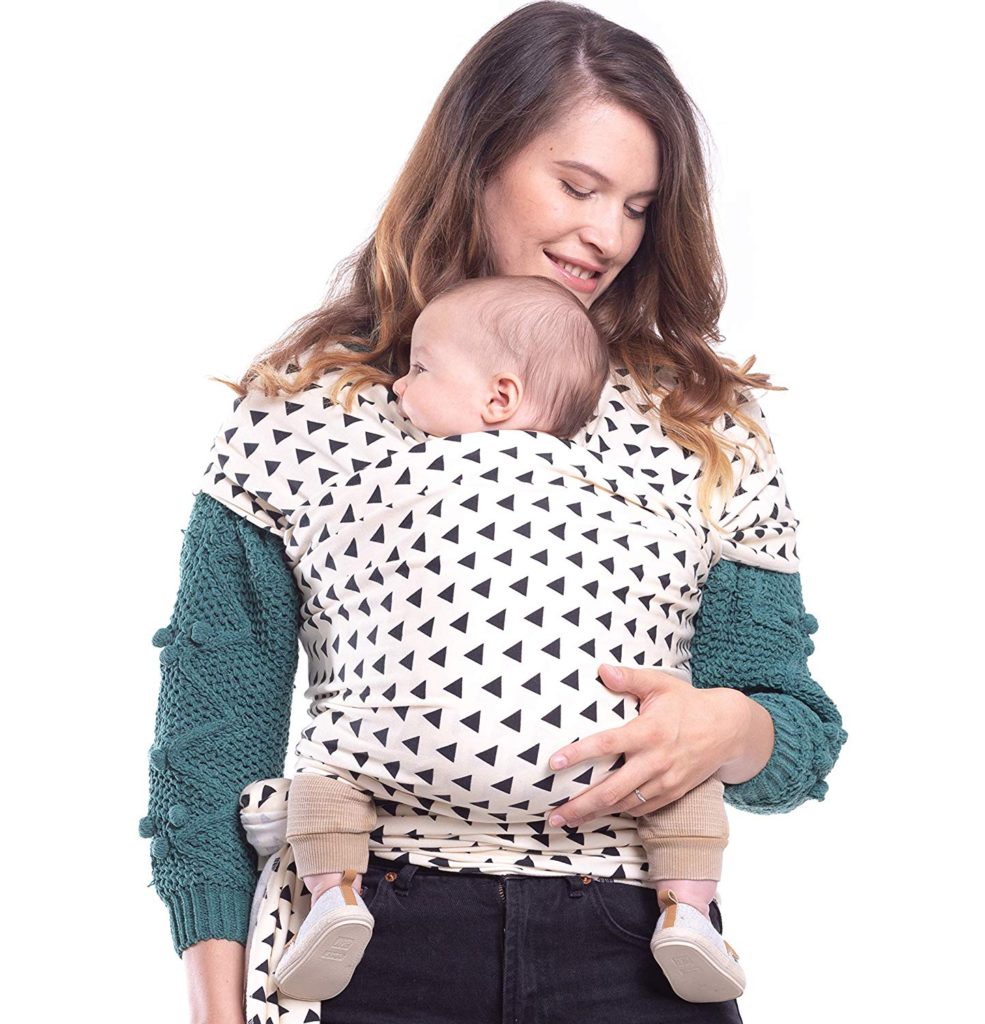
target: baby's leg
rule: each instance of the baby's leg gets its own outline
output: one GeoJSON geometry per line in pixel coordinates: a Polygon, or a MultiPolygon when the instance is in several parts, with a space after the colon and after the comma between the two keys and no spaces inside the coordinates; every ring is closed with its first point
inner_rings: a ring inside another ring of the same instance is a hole
{"type": "Polygon", "coordinates": [[[745,990],[745,974],[737,955],[711,919],[710,906],[721,871],[722,854],[729,833],[723,799],[724,785],[713,777],[665,808],[639,818],[638,830],[648,853],[651,877],[657,880],[660,914],[649,947],[671,987],[680,998],[693,1003],[719,1002],[736,998],[745,990]],[[668,893],[668,902],[677,905],[665,906],[659,895],[661,891],[668,893]]]}
{"type": "Polygon", "coordinates": [[[311,893],[313,905],[324,892],[341,884],[347,870],[350,875],[350,882],[357,890],[361,890],[362,874],[368,868],[368,834],[376,824],[376,811],[371,797],[343,780],[313,772],[298,772],[292,780],[288,798],[287,838],[292,847],[298,872],[311,893]]]}
{"type": "Polygon", "coordinates": [[[299,772],[293,777],[288,795],[287,838],[292,847],[297,871],[312,895],[311,904],[295,935],[287,942],[271,973],[280,993],[296,999],[317,1000],[332,999],[346,988],[372,936],[374,919],[359,896],[363,872],[368,868],[370,831],[376,824],[376,810],[370,795],[336,777],[313,771],[299,772]]]}
{"type": "MultiPolygon", "coordinates": [[[[344,876],[344,872],[331,872],[318,874],[302,875],[303,880],[312,895],[312,903],[316,902],[323,893],[341,884],[344,876]]],[[[352,879],[351,884],[361,895],[363,874],[359,872],[352,879]]]]}
{"type": "MultiPolygon", "coordinates": [[[[710,778],[672,804],[638,818],[638,830],[641,841],[647,852],[650,877],[657,881],[657,891],[672,890],[679,901],[695,907],[710,918],[710,904],[721,876],[722,857],[729,833],[723,798],[724,786],[717,778],[710,778]]],[[[661,909],[666,904],[658,899],[661,909]]]]}
{"type": "MultiPolygon", "coordinates": [[[[686,903],[698,909],[705,917],[710,919],[710,903],[715,894],[718,881],[712,880],[698,880],[662,879],[658,881],[657,892],[672,891],[680,902],[686,903]]],[[[661,911],[669,905],[669,901],[660,899],[658,894],[658,905],[661,911]]]]}

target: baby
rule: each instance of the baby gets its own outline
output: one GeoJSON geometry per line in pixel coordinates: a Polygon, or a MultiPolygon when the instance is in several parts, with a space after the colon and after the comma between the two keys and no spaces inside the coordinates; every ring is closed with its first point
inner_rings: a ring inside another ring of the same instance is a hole
{"type": "MultiPolygon", "coordinates": [[[[610,368],[609,355],[582,303],[560,284],[542,277],[484,277],[457,284],[431,301],[417,319],[412,332],[409,372],[393,384],[401,414],[422,432],[440,437],[490,430],[539,430],[567,440],[595,414],[610,368]]],[[[298,872],[313,897],[310,910],[274,968],[274,979],[285,996],[312,1000],[331,999],[346,987],[371,937],[374,919],[360,896],[362,873],[368,867],[370,831],[376,823],[372,797],[340,779],[305,771],[294,776],[289,793],[287,830],[298,872]]],[[[735,954],[710,921],[709,906],[721,873],[721,860],[728,833],[720,782],[713,777],[667,807],[637,817],[637,828],[656,887],[660,912],[650,945],[652,953],[680,998],[695,1002],[722,1001],[740,996],[746,979],[735,954]]]]}

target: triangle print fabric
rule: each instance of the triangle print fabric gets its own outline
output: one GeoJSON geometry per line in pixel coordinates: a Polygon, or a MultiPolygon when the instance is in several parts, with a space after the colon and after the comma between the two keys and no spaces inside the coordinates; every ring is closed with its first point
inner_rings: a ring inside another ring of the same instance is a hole
{"type": "MultiPolygon", "coordinates": [[[[689,647],[702,586],[713,563],[722,557],[783,571],[797,571],[796,526],[775,456],[727,416],[718,428],[753,446],[757,459],[735,460],[736,495],[715,510],[726,532],[719,538],[696,510],[699,460],[665,435],[625,371],[614,370],[594,418],[572,441],[526,430],[493,430],[440,438],[421,432],[400,415],[393,392],[379,384],[358,394],[352,414],[328,400],[329,375],[296,396],[267,398],[253,392],[238,401],[217,435],[202,489],[282,539],[303,600],[300,639],[308,660],[309,722],[295,748],[297,771],[317,771],[372,794],[379,818],[369,848],[380,857],[447,869],[531,874],[590,873],[646,886],[648,866],[631,816],[601,817],[583,829],[547,827],[547,812],[620,767],[623,758],[594,760],[554,773],[546,760],[561,745],[631,720],[638,703],[607,690],[596,675],[599,662],[657,667],[689,679],[689,647]]],[[[757,402],[744,408],[762,418],[757,402]]]]}

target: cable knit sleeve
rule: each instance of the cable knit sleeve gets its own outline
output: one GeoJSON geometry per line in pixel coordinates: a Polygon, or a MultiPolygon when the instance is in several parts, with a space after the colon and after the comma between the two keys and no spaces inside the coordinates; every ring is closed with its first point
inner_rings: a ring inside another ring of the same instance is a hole
{"type": "Polygon", "coordinates": [[[149,813],[139,821],[139,835],[151,839],[152,883],[169,912],[173,943],[177,953],[205,938],[225,938],[245,943],[256,876],[256,855],[241,829],[238,813],[239,793],[250,781],[282,775],[288,738],[292,692],[298,660],[299,601],[294,579],[276,534],[261,529],[205,493],[197,493],[180,552],[180,584],[170,622],[154,634],[152,643],[160,649],[160,685],[153,745],[149,752],[149,813]]]}
{"type": "Polygon", "coordinates": [[[825,781],[847,737],[838,709],[809,673],[806,660],[815,648],[810,636],[819,628],[816,618],[805,611],[799,572],[779,572],[724,559],[714,566],[706,583],[692,641],[692,675],[695,686],[713,687],[726,686],[738,689],[770,711],[775,731],[775,746],[769,761],[757,775],[742,783],[725,785],[725,800],[732,805],[756,813],[788,812],[810,798],[822,800],[829,787],[825,781]]]}

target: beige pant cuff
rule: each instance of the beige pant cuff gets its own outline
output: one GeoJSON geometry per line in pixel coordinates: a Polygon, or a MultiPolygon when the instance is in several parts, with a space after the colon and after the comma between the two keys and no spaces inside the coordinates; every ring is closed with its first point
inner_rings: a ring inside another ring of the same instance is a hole
{"type": "Polygon", "coordinates": [[[671,804],[637,818],[638,836],[648,855],[649,874],[650,880],[721,880],[723,853],[730,831],[723,798],[724,786],[717,778],[711,777],[671,804]]]}
{"type": "Polygon", "coordinates": [[[367,871],[369,857],[368,834],[325,833],[296,836],[290,840],[298,875],[302,878],[313,875],[352,869],[361,875],[367,871]]]}
{"type": "Polygon", "coordinates": [[[369,849],[369,833],[376,825],[377,815],[371,796],[340,780],[326,777],[314,772],[304,772],[293,776],[288,796],[287,838],[292,847],[298,873],[301,877],[329,872],[341,872],[351,868],[362,874],[368,869],[369,849]]]}
{"type": "Polygon", "coordinates": [[[721,880],[725,841],[716,838],[684,837],[671,839],[659,839],[645,845],[649,867],[649,879],[654,880],[721,880]]]}

